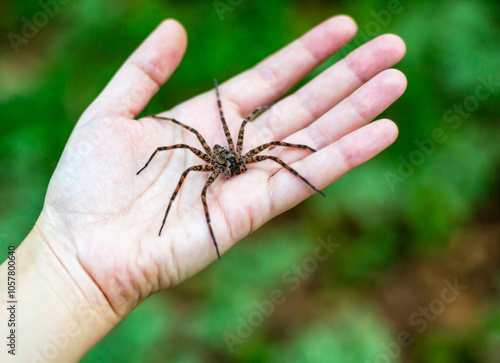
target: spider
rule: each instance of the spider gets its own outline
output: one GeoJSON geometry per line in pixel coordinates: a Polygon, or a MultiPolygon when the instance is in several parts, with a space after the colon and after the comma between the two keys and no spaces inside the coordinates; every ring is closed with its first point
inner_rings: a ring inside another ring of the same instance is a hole
{"type": "Polygon", "coordinates": [[[170,121],[186,129],[195,134],[202,146],[205,152],[185,144],[177,144],[169,146],[158,147],[152,154],[146,164],[137,172],[137,176],[147,167],[158,152],[175,149],[188,149],[200,158],[204,160],[208,164],[192,166],[187,169],[183,172],[177,185],[170,199],[159,233],[160,237],[169,212],[173,202],[189,172],[193,171],[210,172],[211,173],[202,190],[201,197],[208,227],[210,233],[219,259],[221,258],[215,236],[212,227],[206,199],[206,194],[208,189],[220,174],[224,173],[226,180],[247,170],[247,164],[258,162],[266,160],[271,160],[279,164],[310,187],[316,192],[326,196],[296,171],[278,157],[258,154],[271,146],[278,146],[305,149],[313,153],[317,151],[306,145],[288,143],[280,141],[272,141],[261,145],[250,150],[246,154],[242,155],[242,151],[244,134],[244,128],[247,123],[255,118],[270,107],[258,107],[247,117],[243,120],[239,130],[237,142],[235,147],[227,124],[224,117],[217,83],[214,79],[214,84],[220,117],[227,141],[228,147],[222,146],[217,144],[211,149],[201,134],[195,129],[172,118],[158,116],[146,111],[151,117],[159,119],[170,121]]]}

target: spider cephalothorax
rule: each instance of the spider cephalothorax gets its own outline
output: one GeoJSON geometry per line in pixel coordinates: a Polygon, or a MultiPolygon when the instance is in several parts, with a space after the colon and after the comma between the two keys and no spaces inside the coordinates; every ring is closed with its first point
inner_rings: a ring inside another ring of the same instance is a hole
{"type": "Polygon", "coordinates": [[[228,144],[228,148],[216,144],[212,150],[208,145],[206,141],[200,133],[194,129],[172,118],[162,117],[150,114],[154,118],[170,121],[186,129],[195,134],[202,146],[205,152],[185,144],[177,144],[169,146],[158,147],[153,153],[143,168],[138,171],[137,174],[143,171],[149,164],[157,153],[157,152],[162,151],[181,148],[188,149],[208,164],[193,166],[185,170],[182,174],[169,202],[159,233],[160,236],[172,204],[182,185],[189,172],[194,171],[203,171],[211,173],[201,193],[201,197],[209,230],[215,246],[218,258],[220,259],[220,254],[212,228],[206,200],[206,193],[209,187],[220,174],[224,172],[227,179],[246,171],[248,164],[266,160],[271,160],[279,164],[300,179],[316,192],[324,196],[322,192],[317,189],[303,177],[279,158],[274,156],[260,155],[256,155],[264,150],[272,146],[279,146],[305,149],[315,153],[315,150],[306,145],[294,144],[278,141],[268,142],[250,150],[246,154],[242,155],[242,151],[245,125],[268,107],[260,107],[254,110],[248,117],[243,120],[239,131],[236,149],[223,114],[218,87],[214,79],[214,84],[215,88],[220,117],[228,144]]]}

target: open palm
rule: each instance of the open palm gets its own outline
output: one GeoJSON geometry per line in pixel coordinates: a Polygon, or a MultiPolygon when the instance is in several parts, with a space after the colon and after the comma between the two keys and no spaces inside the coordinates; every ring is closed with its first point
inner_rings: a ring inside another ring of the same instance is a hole
{"type": "MultiPolygon", "coordinates": [[[[202,149],[195,135],[171,122],[152,118],[135,119],[179,64],[186,46],[186,37],[183,29],[176,21],[168,20],[161,24],[128,60],[78,122],[51,181],[39,225],[46,235],[51,247],[71,274],[88,274],[88,283],[103,292],[116,314],[124,315],[153,293],[182,282],[218,258],[206,222],[200,195],[208,173],[191,172],[177,196],[160,237],[158,233],[167,205],[183,171],[190,166],[207,164],[186,149],[159,152],[148,167],[139,175],[135,175],[157,147],[183,143],[202,149]]],[[[345,173],[374,156],[393,142],[397,135],[397,127],[390,120],[380,120],[366,125],[400,96],[406,87],[405,77],[397,70],[386,70],[404,57],[404,43],[396,36],[384,35],[364,45],[325,71],[294,93],[276,102],[296,83],[350,40],[357,30],[354,22],[348,17],[338,16],[324,22],[297,40],[251,69],[227,81],[220,86],[222,106],[234,139],[242,120],[256,107],[275,104],[246,127],[243,152],[268,141],[278,140],[308,145],[318,151],[313,154],[305,150],[277,147],[263,153],[280,157],[319,189],[326,187],[345,173]]],[[[221,176],[209,189],[207,200],[215,236],[222,253],[273,217],[292,207],[315,192],[304,183],[272,161],[250,164],[247,172],[226,180],[221,176]]],[[[213,148],[214,144],[227,145],[217,109],[214,88],[160,115],[174,118],[198,130],[213,148]]]]}

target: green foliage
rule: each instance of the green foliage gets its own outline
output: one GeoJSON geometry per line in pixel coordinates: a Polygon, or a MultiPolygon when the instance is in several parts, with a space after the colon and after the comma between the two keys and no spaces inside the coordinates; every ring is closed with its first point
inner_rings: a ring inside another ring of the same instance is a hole
{"type": "MultiPolygon", "coordinates": [[[[185,25],[189,38],[188,50],[180,67],[150,103],[151,110],[164,110],[211,87],[212,77],[221,82],[261,60],[330,15],[346,13],[357,19],[361,33],[345,48],[349,50],[380,33],[398,33],[407,43],[407,56],[398,67],[407,75],[409,86],[405,95],[381,116],[397,121],[401,136],[388,150],[327,188],[327,199],[314,197],[269,224],[237,246],[220,261],[186,283],[145,302],[84,358],[83,362],[207,362],[351,362],[372,361],[382,351],[382,345],[394,340],[400,323],[409,319],[385,308],[381,294],[400,269],[416,261],[430,263],[450,250],[454,236],[460,236],[481,223],[482,210],[498,210],[500,179],[499,89],[464,116],[457,116],[454,105],[464,105],[485,78],[499,79],[500,50],[498,46],[500,5],[492,1],[445,1],[403,0],[387,22],[378,20],[394,1],[299,2],[295,1],[220,1],[230,7],[220,18],[213,2],[194,1],[175,2],[126,0],[105,2],[90,0],[67,3],[16,55],[5,35],[0,41],[0,58],[2,131],[0,135],[0,252],[6,258],[7,245],[20,243],[34,223],[42,207],[45,190],[65,144],[78,117],[109,80],[121,63],[163,18],[174,17],[185,25]],[[341,246],[293,289],[283,276],[312,256],[318,238],[328,237],[341,246]],[[230,352],[223,334],[237,334],[237,330],[276,289],[283,291],[284,303],[274,305],[274,311],[230,352]],[[413,163],[409,175],[401,175],[402,160],[411,161],[417,151],[424,155],[422,162],[413,163]],[[442,130],[446,138],[438,143],[431,138],[436,129],[442,130]],[[379,31],[369,32],[374,21],[379,31]],[[388,175],[398,178],[392,184],[388,175]]],[[[415,343],[394,361],[457,362],[499,362],[498,285],[492,295],[477,297],[477,309],[483,316],[476,325],[458,333],[435,324],[415,339],[415,343]]],[[[23,16],[30,18],[41,9],[36,2],[3,2],[1,32],[20,34],[23,16]]],[[[342,51],[314,72],[315,76],[348,52],[342,51]]],[[[462,314],[478,314],[466,309],[462,314]]]]}
{"type": "Polygon", "coordinates": [[[345,363],[370,361],[376,359],[385,340],[389,339],[388,332],[384,330],[381,324],[366,307],[356,306],[360,303],[350,301],[356,305],[347,309],[341,309],[336,312],[337,317],[333,318],[326,317],[304,327],[268,358],[269,362],[282,361],[300,363],[306,362],[329,363],[345,363]]]}

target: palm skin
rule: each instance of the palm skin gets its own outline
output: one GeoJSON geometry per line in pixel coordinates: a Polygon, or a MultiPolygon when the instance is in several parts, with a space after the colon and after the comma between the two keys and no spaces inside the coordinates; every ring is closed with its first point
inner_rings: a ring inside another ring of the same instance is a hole
{"type": "MultiPolygon", "coordinates": [[[[158,89],[169,77],[181,60],[186,42],[184,30],[176,21],[166,20],[128,60],[102,93],[83,115],[76,126],[50,183],[43,211],[37,226],[58,258],[72,276],[86,276],[80,287],[86,295],[103,294],[118,317],[124,316],[151,294],[179,283],[200,271],[218,258],[205,219],[200,194],[209,173],[191,171],[174,203],[160,238],[158,233],[168,202],[182,172],[190,166],[207,164],[186,149],[159,152],[147,169],[136,175],[157,147],[182,143],[203,149],[194,135],[171,122],[148,117],[135,119],[158,89]]],[[[320,189],[327,186],[351,169],[366,161],[391,144],[397,136],[397,127],[389,120],[370,121],[401,96],[406,86],[406,78],[397,70],[387,70],[404,56],[404,43],[396,36],[384,35],[361,47],[298,90],[277,103],[246,127],[243,152],[268,141],[278,140],[312,146],[316,152],[277,147],[262,154],[278,156],[320,189]]],[[[290,45],[253,68],[229,80],[220,86],[222,105],[232,136],[236,139],[241,121],[256,107],[270,105],[321,62],[343,46],[355,33],[355,23],[348,17],[340,16],[327,20],[290,45]]],[[[222,254],[244,237],[272,218],[297,204],[314,193],[309,187],[272,161],[248,165],[249,170],[226,181],[221,175],[208,191],[207,198],[213,229],[222,254]]],[[[212,147],[216,144],[227,146],[217,109],[215,93],[212,89],[159,115],[174,118],[198,130],[212,147]]]]}

